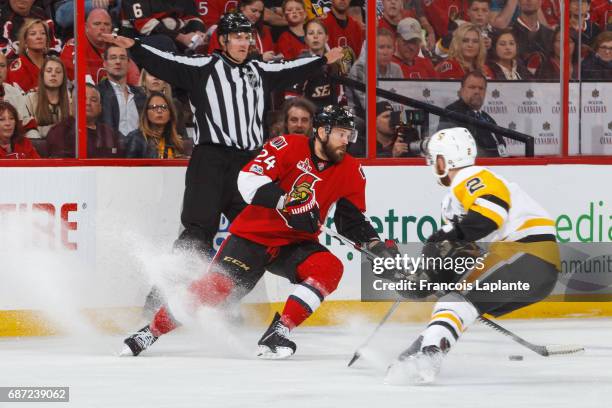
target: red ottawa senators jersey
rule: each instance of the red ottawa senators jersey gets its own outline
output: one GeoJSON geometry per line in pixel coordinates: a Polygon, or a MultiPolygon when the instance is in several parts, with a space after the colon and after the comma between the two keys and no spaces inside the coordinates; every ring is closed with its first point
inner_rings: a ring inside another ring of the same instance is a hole
{"type": "Polygon", "coordinates": [[[236,11],[238,8],[238,0],[194,0],[197,12],[200,17],[206,26],[208,28],[214,25],[217,25],[220,18],[223,14],[236,11]]]}
{"type": "MultiPolygon", "coordinates": [[[[315,157],[312,146],[314,142],[302,135],[284,135],[272,139],[265,144],[260,154],[245,166],[242,171],[266,178],[276,183],[292,197],[312,195],[319,206],[321,225],[325,222],[330,207],[339,200],[344,198],[354,205],[361,212],[365,212],[365,175],[356,159],[346,153],[341,163],[331,164],[315,157]]],[[[274,209],[251,204],[244,209],[230,226],[230,233],[263,245],[275,247],[305,241],[317,241],[319,232],[312,234],[291,228],[287,222],[287,215],[280,209],[274,209]]]]}
{"type": "Polygon", "coordinates": [[[429,59],[417,56],[415,57],[412,66],[405,63],[395,55],[392,58],[392,62],[397,63],[401,68],[405,79],[413,79],[417,80],[426,79],[437,79],[438,75],[432,63],[429,59]]]}
{"type": "Polygon", "coordinates": [[[423,7],[425,16],[433,27],[437,38],[445,36],[448,32],[449,21],[458,20],[467,20],[465,14],[467,3],[460,0],[423,0],[423,7]]]}
{"type": "Polygon", "coordinates": [[[331,11],[323,21],[323,23],[328,31],[328,44],[331,48],[348,46],[351,47],[355,54],[356,58],[358,58],[362,48],[365,36],[360,25],[348,15],[347,20],[343,21],[336,18],[331,11]]]}

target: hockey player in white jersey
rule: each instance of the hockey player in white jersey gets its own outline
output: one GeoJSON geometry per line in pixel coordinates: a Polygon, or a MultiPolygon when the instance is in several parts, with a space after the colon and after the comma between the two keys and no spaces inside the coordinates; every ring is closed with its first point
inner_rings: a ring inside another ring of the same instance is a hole
{"type": "MultiPolygon", "coordinates": [[[[416,281],[455,283],[461,290],[443,293],[434,306],[429,323],[410,347],[402,353],[389,369],[385,382],[392,384],[415,384],[433,382],[438,374],[443,359],[465,330],[481,315],[486,313],[497,317],[541,300],[550,294],[556,282],[560,265],[554,222],[545,210],[514,183],[508,181],[486,168],[474,165],[477,149],[474,139],[466,128],[452,128],[439,131],[426,142],[426,157],[440,184],[450,189],[442,204],[443,227],[428,238],[423,250],[425,256],[449,257],[473,254],[476,240],[490,246],[480,267],[460,274],[455,270],[418,269],[411,278],[416,281]],[[480,288],[490,283],[502,283],[512,288],[529,286],[528,290],[487,291],[480,288]]],[[[410,297],[421,298],[431,295],[434,291],[411,292],[410,297]]]]}

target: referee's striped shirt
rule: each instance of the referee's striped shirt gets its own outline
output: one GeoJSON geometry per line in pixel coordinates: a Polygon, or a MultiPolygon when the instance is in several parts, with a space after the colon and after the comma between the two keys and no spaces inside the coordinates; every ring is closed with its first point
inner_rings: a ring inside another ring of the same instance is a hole
{"type": "Polygon", "coordinates": [[[139,65],[155,76],[175,86],[188,91],[192,111],[195,118],[195,144],[213,144],[233,147],[243,150],[252,150],[260,148],[266,139],[264,132],[264,113],[265,103],[271,91],[287,87],[301,81],[327,63],[326,57],[314,57],[279,63],[266,63],[255,60],[247,59],[243,64],[236,64],[220,53],[214,53],[209,56],[197,56],[191,57],[175,55],[141,43],[137,40],[135,45],[129,49],[131,55],[139,65]]]}

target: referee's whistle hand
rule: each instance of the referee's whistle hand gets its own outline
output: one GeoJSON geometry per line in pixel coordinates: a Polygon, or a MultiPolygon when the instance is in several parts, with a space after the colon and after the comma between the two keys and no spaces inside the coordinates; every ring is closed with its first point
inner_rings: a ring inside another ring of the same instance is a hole
{"type": "Polygon", "coordinates": [[[114,34],[102,34],[102,38],[105,42],[124,48],[131,48],[135,43],[136,42],[132,39],[127,37],[121,36],[114,34]]]}
{"type": "Polygon", "coordinates": [[[325,56],[328,64],[332,64],[336,62],[342,58],[344,53],[343,48],[341,47],[335,47],[331,49],[325,54],[325,56]]]}

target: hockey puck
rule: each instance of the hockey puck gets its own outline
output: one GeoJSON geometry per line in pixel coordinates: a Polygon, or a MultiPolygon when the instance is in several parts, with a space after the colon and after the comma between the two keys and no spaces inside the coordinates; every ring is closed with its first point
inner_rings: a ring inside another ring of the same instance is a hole
{"type": "Polygon", "coordinates": [[[522,361],[524,357],[521,355],[511,355],[508,357],[510,361],[522,361]]]}

